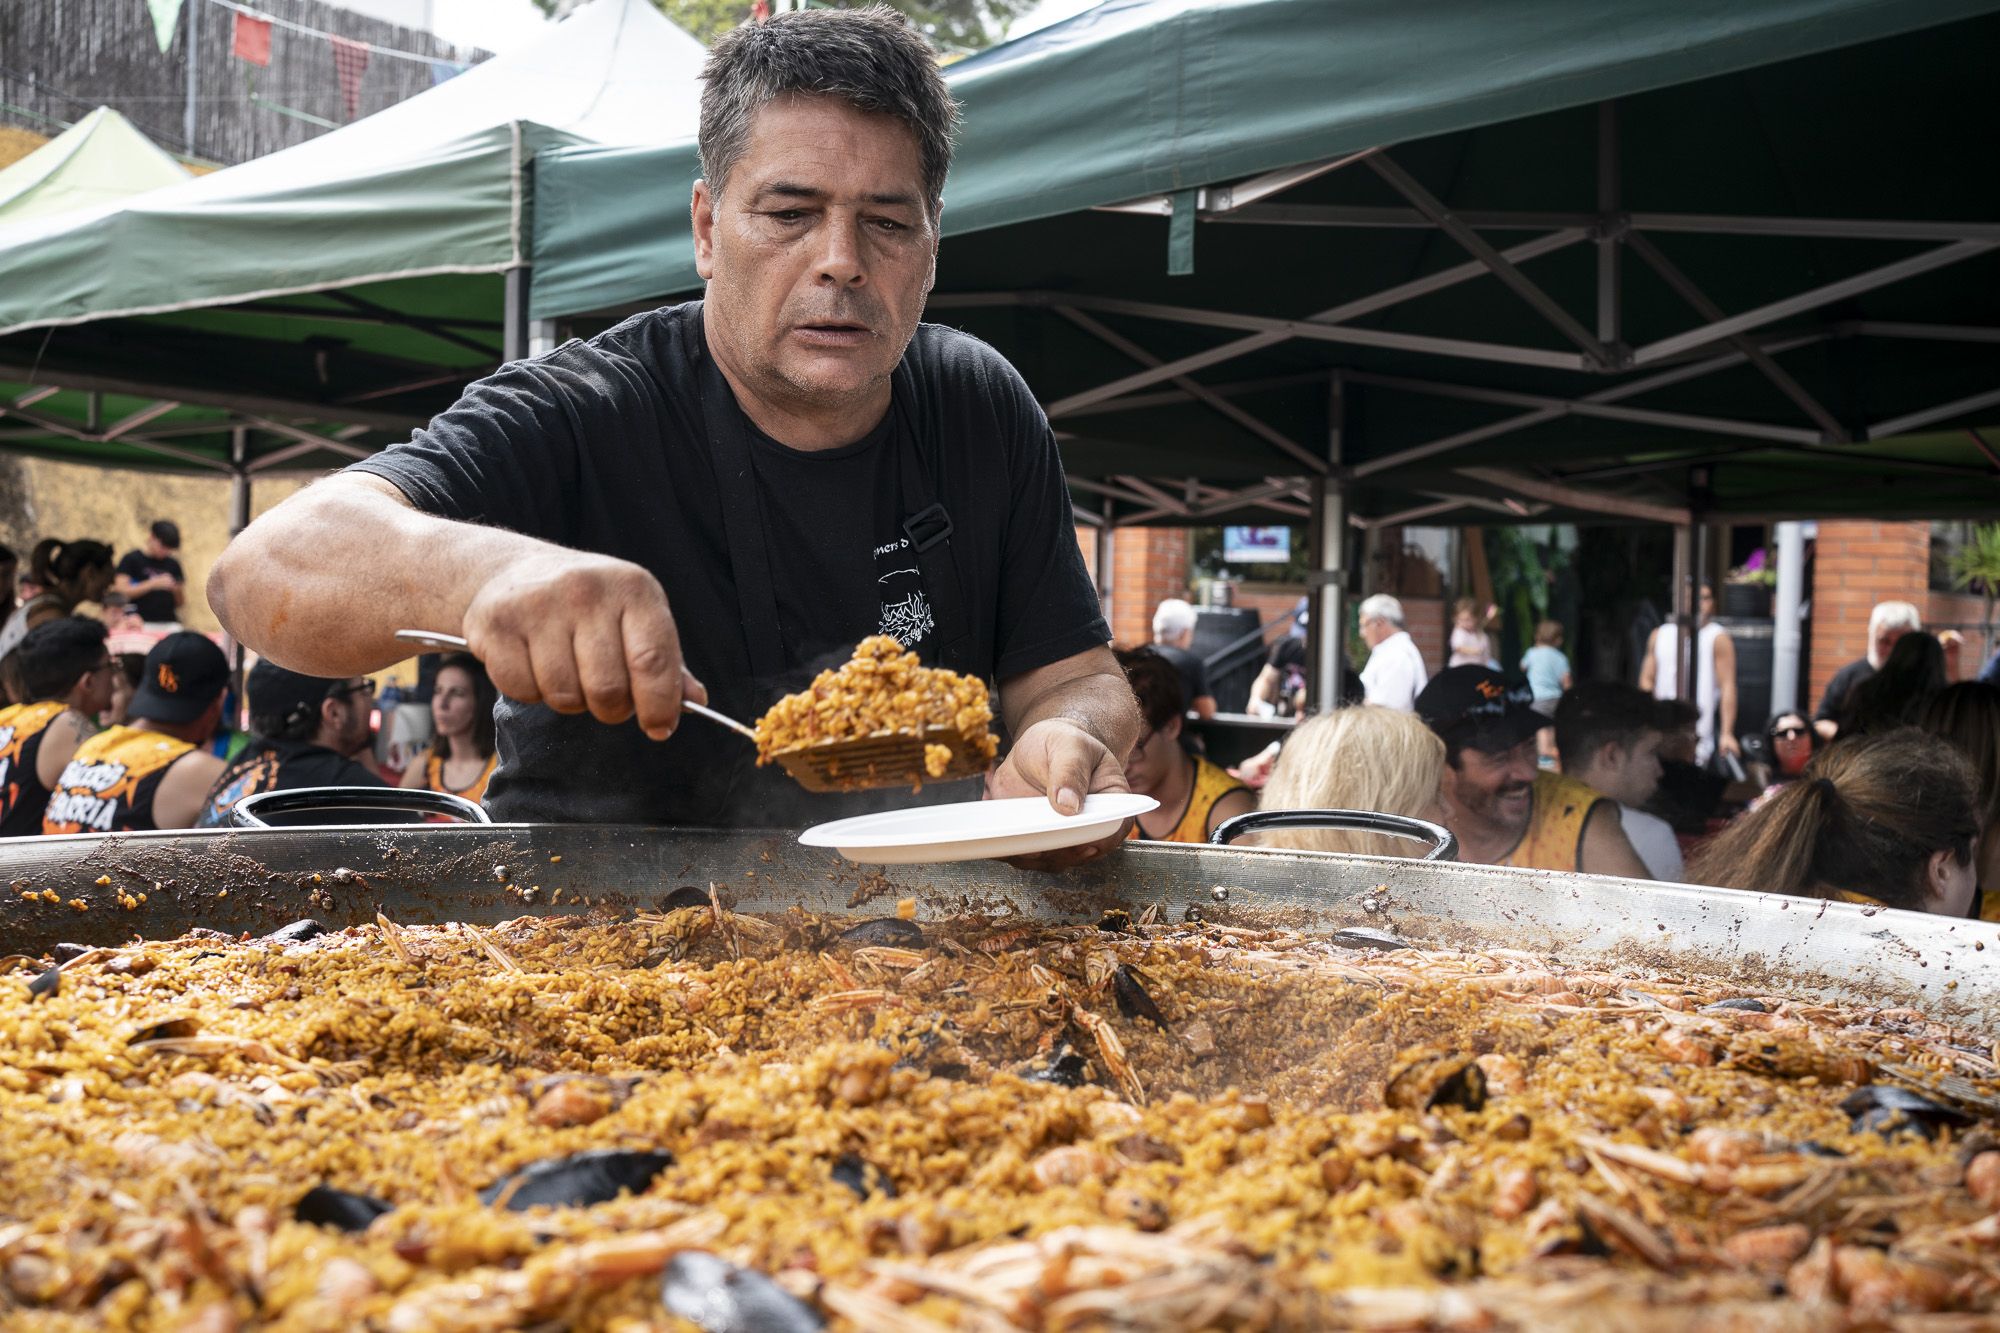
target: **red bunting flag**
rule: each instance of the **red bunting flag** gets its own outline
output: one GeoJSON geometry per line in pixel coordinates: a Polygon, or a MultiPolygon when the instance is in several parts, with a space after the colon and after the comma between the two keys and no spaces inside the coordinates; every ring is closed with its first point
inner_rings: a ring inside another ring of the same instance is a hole
{"type": "Polygon", "coordinates": [[[750,14],[751,21],[760,24],[765,23],[771,16],[769,0],[754,0],[750,14]]]}
{"type": "Polygon", "coordinates": [[[361,81],[368,66],[371,48],[368,44],[336,36],[330,36],[334,62],[347,117],[351,121],[358,113],[361,81]]]}
{"type": "Polygon", "coordinates": [[[269,67],[270,61],[272,26],[270,20],[236,12],[233,16],[233,53],[236,58],[261,67],[269,67]]]}

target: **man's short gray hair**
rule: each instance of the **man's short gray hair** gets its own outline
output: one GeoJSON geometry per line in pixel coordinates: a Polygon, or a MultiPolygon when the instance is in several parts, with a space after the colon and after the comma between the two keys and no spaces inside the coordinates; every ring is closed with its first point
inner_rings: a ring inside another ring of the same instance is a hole
{"type": "Polygon", "coordinates": [[[1883,633],[1893,630],[1915,632],[1922,628],[1921,614],[1915,605],[1906,601],[1885,601],[1876,604],[1872,610],[1869,622],[1866,656],[1870,664],[1878,669],[1884,664],[1877,648],[1877,641],[1883,633]]]}
{"type": "Polygon", "coordinates": [[[1388,594],[1376,594],[1365,599],[1358,608],[1358,620],[1362,622],[1372,619],[1381,619],[1402,629],[1406,625],[1404,611],[1398,599],[1388,594]]]}
{"type": "Polygon", "coordinates": [[[703,175],[712,193],[719,197],[731,171],[746,149],[754,116],[771,101],[791,95],[835,97],[862,111],[891,116],[908,126],[917,137],[926,203],[934,218],[940,208],[960,112],[941,76],[932,50],[902,15],[883,5],[851,10],[798,10],[738,27],[716,41],[704,66],[698,144],[703,175]]]}
{"type": "Polygon", "coordinates": [[[1197,614],[1192,605],[1183,599],[1164,599],[1157,607],[1152,620],[1153,635],[1157,639],[1178,636],[1192,631],[1197,625],[1197,614]]]}

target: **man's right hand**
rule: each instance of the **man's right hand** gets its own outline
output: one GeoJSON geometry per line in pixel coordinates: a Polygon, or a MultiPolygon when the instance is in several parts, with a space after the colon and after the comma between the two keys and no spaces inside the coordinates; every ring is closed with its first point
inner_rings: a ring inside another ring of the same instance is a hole
{"type": "Polygon", "coordinates": [[[655,740],[665,740],[679,724],[682,697],[706,703],[705,686],[685,670],[675,624],[660,582],[638,565],[605,556],[544,548],[504,565],[481,586],[464,611],[463,634],[500,692],[520,702],[540,702],[563,714],[588,711],[598,721],[615,724],[636,716],[642,731],[655,740]]]}

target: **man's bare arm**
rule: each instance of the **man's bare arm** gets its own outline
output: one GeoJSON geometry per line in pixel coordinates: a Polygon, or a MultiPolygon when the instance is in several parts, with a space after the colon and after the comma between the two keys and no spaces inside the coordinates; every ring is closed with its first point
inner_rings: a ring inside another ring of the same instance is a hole
{"type": "Polygon", "coordinates": [[[1726,632],[1717,637],[1715,648],[1715,666],[1719,688],[1719,720],[1720,728],[1718,742],[1727,753],[1735,754],[1740,752],[1737,740],[1738,685],[1736,655],[1733,640],[1726,632]]]}
{"type": "Polygon", "coordinates": [[[1623,829],[1617,804],[1609,799],[1598,803],[1587,816],[1579,851],[1579,869],[1585,873],[1649,880],[1652,874],[1632,846],[1623,829]]]}
{"type": "Polygon", "coordinates": [[[227,547],[208,580],[209,602],[226,628],[247,646],[296,671],[333,678],[371,672],[410,655],[411,647],[393,638],[397,628],[429,629],[467,637],[500,691],[514,699],[618,723],[636,715],[647,734],[664,739],[678,722],[682,692],[705,701],[705,690],[683,670],[676,627],[657,579],[636,564],[562,547],[516,533],[420,513],[388,480],[347,472],[311,487],[255,521],[227,547]]]}

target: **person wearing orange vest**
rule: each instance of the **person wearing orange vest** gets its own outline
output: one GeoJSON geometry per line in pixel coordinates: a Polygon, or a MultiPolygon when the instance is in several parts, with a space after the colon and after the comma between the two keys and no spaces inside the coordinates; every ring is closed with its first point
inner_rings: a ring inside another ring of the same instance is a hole
{"type": "Polygon", "coordinates": [[[60,775],[45,809],[44,834],[99,833],[192,827],[226,761],[202,748],[218,728],[229,671],[223,652],[202,634],[181,632],[164,637],[147,655],[140,684],[128,708],[129,724],[109,728],[81,744],[60,775]]]}
{"type": "Polygon", "coordinates": [[[1448,751],[1443,787],[1447,826],[1458,839],[1460,861],[1556,871],[1575,871],[1640,879],[1651,878],[1622,830],[1617,803],[1573,778],[1539,770],[1535,736],[1548,720],[1532,708],[1532,693],[1525,684],[1512,688],[1500,673],[1484,667],[1462,666],[1447,669],[1429,682],[1416,698],[1416,712],[1445,742],[1448,751]]]}
{"type": "Polygon", "coordinates": [[[1221,821],[1255,808],[1253,794],[1226,771],[1202,757],[1187,753],[1179,744],[1186,706],[1178,672],[1170,661],[1148,648],[1117,652],[1139,706],[1143,730],[1125,760],[1125,774],[1133,792],[1158,800],[1159,808],[1139,817],[1126,835],[1132,839],[1204,844],[1221,821]]]}
{"type": "Polygon", "coordinates": [[[0,837],[39,835],[48,797],[60,773],[81,743],[98,730],[97,716],[111,706],[118,667],[106,649],[107,629],[100,621],[78,617],[62,617],[31,629],[12,655],[12,668],[27,701],[0,709],[0,837]]]}

